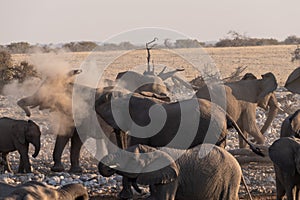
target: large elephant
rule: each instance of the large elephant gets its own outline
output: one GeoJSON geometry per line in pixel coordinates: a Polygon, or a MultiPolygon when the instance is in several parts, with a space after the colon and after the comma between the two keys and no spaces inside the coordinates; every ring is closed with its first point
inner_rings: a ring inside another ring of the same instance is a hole
{"type": "Polygon", "coordinates": [[[231,200],[238,199],[238,193],[242,174],[240,166],[235,158],[225,150],[212,144],[202,144],[188,150],[182,150],[170,148],[155,148],[144,145],[138,145],[130,147],[127,151],[135,153],[133,157],[129,156],[125,153],[121,151],[105,156],[99,163],[98,167],[100,174],[107,177],[116,173],[128,178],[136,180],[137,184],[149,185],[151,194],[149,199],[158,200],[170,200],[179,199],[183,200],[187,199],[202,200],[229,199],[231,200]],[[125,172],[129,168],[134,168],[135,173],[125,172]],[[173,155],[182,155],[175,161],[173,155]],[[165,167],[158,168],[157,166],[163,163],[165,167]]]}
{"type": "Polygon", "coordinates": [[[79,160],[80,152],[83,142],[90,137],[101,139],[101,135],[95,127],[93,123],[100,123],[103,132],[107,134],[112,134],[113,129],[104,122],[101,118],[97,118],[97,121],[92,120],[91,116],[95,113],[94,108],[94,104],[88,101],[92,99],[99,94],[105,92],[105,89],[92,88],[77,84],[74,88],[74,79],[77,74],[81,73],[81,70],[75,69],[61,76],[49,77],[43,82],[39,88],[33,95],[20,99],[17,103],[25,112],[27,116],[31,115],[30,109],[38,106],[40,110],[46,109],[50,109],[50,111],[56,111],[59,123],[59,128],[56,139],[53,155],[54,164],[50,169],[57,172],[64,171],[64,167],[61,161],[61,157],[64,149],[69,140],[71,140],[70,155],[71,167],[69,171],[75,173],[80,173],[82,170],[79,164],[79,160]],[[75,126],[75,118],[76,116],[73,112],[74,107],[71,106],[77,106],[77,109],[82,109],[77,113],[82,114],[82,116],[78,116],[81,123],[77,126],[75,126]],[[82,96],[76,99],[71,99],[74,92],[82,96]],[[88,129],[79,129],[88,124],[88,129]],[[81,130],[81,135],[78,134],[78,129],[81,130]]]}
{"type": "MultiPolygon", "coordinates": [[[[226,99],[226,102],[224,104],[224,108],[229,115],[235,120],[247,138],[248,133],[253,136],[257,143],[262,144],[264,143],[265,139],[262,133],[264,133],[270,125],[272,121],[275,117],[278,111],[278,105],[277,100],[273,92],[277,87],[277,82],[275,77],[271,72],[266,74],[262,75],[262,79],[258,79],[252,74],[246,74],[242,80],[228,83],[224,85],[225,94],[223,96],[216,88],[220,87],[218,84],[214,85],[205,86],[199,89],[195,95],[199,98],[204,98],[209,100],[216,99],[217,104],[219,99],[226,99]],[[266,110],[269,108],[269,113],[264,125],[260,131],[258,127],[256,121],[256,110],[257,106],[258,106],[266,110]]],[[[245,145],[241,139],[240,142],[240,147],[245,147],[245,145]]]]}
{"type": "Polygon", "coordinates": [[[300,142],[297,138],[287,137],[282,137],[274,142],[269,148],[269,155],[274,164],[275,171],[276,175],[276,181],[277,199],[279,200],[283,199],[284,195],[286,194],[288,200],[298,199],[299,195],[300,177],[300,142]],[[294,187],[297,187],[296,198],[292,198],[294,197],[293,191],[294,187]]]}
{"type": "MultiPolygon", "coordinates": [[[[193,147],[204,142],[209,143],[216,144],[225,148],[226,143],[227,127],[230,126],[235,128],[240,136],[244,137],[235,121],[219,106],[207,100],[197,98],[171,103],[161,101],[154,98],[145,97],[138,94],[134,94],[128,97],[122,97],[115,99],[111,99],[105,102],[101,99],[96,100],[95,106],[96,112],[106,123],[113,127],[115,132],[130,132],[130,137],[129,146],[137,144],[144,144],[155,147],[159,147],[166,146],[180,149],[184,149],[193,147]],[[165,119],[160,118],[165,111],[165,119]]],[[[255,151],[255,147],[247,141],[251,148],[255,151]]]]}
{"type": "Polygon", "coordinates": [[[0,198],[6,200],[31,199],[29,200],[54,200],[58,199],[63,200],[87,200],[88,198],[88,194],[85,188],[80,184],[70,184],[60,187],[62,188],[56,189],[43,183],[35,181],[30,181],[26,183],[21,185],[16,186],[12,186],[4,183],[0,183],[0,198]]]}
{"type": "Polygon", "coordinates": [[[17,120],[5,117],[0,119],[0,127],[1,131],[0,138],[0,151],[2,154],[2,158],[5,164],[4,170],[12,172],[10,166],[8,159],[7,160],[8,153],[17,150],[20,155],[20,162],[18,170],[19,173],[31,173],[31,167],[28,154],[29,147],[29,143],[33,144],[35,148],[35,153],[31,156],[37,157],[39,153],[40,149],[40,139],[41,133],[38,125],[30,120],[26,121],[22,120],[17,120]]]}
{"type": "MultiPolygon", "coordinates": [[[[226,142],[227,126],[233,126],[243,138],[243,135],[236,123],[232,119],[222,108],[205,99],[193,99],[170,103],[163,102],[153,98],[148,98],[135,94],[127,98],[123,98],[113,99],[109,101],[97,100],[95,104],[97,113],[110,125],[114,128],[114,132],[118,133],[122,131],[130,133],[129,142],[129,147],[138,144],[143,144],[155,147],[161,147],[165,146],[180,149],[187,149],[203,143],[210,143],[219,145],[225,147],[226,142]],[[166,111],[166,121],[161,120],[162,112],[150,112],[156,108],[166,111]],[[136,124],[140,126],[144,126],[144,130],[137,127],[136,124]],[[161,129],[156,128],[161,127],[161,129]]],[[[131,198],[130,183],[127,179],[123,179],[123,188],[120,194],[120,198],[131,198]]],[[[247,141],[253,151],[258,154],[262,155],[261,151],[247,141]]]]}

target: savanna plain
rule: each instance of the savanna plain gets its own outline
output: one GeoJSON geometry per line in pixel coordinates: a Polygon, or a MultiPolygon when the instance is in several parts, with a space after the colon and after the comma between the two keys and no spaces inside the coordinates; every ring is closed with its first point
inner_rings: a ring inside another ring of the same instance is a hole
{"type": "MultiPolygon", "coordinates": [[[[291,45],[286,46],[235,47],[225,48],[184,49],[170,50],[172,51],[153,49],[151,52],[151,65],[155,66],[155,72],[159,73],[164,66],[175,69],[186,69],[178,74],[183,78],[189,81],[202,74],[194,68],[200,67],[209,71],[211,66],[215,65],[214,70],[218,70],[223,78],[229,77],[239,67],[246,67],[242,74],[250,72],[259,77],[268,72],[272,72],[276,77],[279,86],[275,93],[281,105],[285,109],[279,113],[265,135],[266,139],[265,147],[271,145],[279,136],[280,127],[283,120],[286,116],[299,107],[300,102],[298,96],[290,93],[285,90],[283,86],[288,76],[295,68],[299,66],[299,61],[291,62],[292,54],[296,47],[297,46],[291,45]]],[[[40,125],[42,132],[42,143],[40,155],[38,157],[31,160],[33,167],[33,175],[23,175],[19,174],[11,175],[0,175],[0,179],[13,184],[21,183],[34,178],[38,179],[57,186],[64,181],[77,181],[83,183],[87,187],[91,199],[117,199],[117,194],[120,190],[120,177],[116,177],[109,179],[101,177],[97,172],[97,161],[88,150],[82,148],[81,159],[81,164],[84,170],[83,174],[79,175],[73,175],[65,173],[54,173],[49,170],[52,164],[52,152],[55,141],[55,137],[52,132],[55,127],[48,111],[44,111],[34,110],[31,118],[40,125]]],[[[83,70],[91,70],[99,67],[106,68],[99,83],[98,76],[94,78],[98,86],[104,83],[104,79],[108,79],[113,80],[119,72],[131,69],[145,67],[147,55],[146,49],[128,51],[86,52],[63,52],[55,54],[43,54],[41,59],[36,64],[45,63],[49,68],[53,67],[58,71],[60,66],[54,66],[56,59],[64,62],[57,62],[59,65],[66,64],[74,68],[82,67],[83,70]],[[90,66],[91,61],[96,66],[90,66]]],[[[251,162],[242,165],[243,173],[254,199],[275,199],[276,190],[275,187],[275,175],[272,164],[267,162],[251,162]]],[[[12,86],[6,88],[6,94],[0,96],[1,100],[0,115],[19,119],[27,119],[21,109],[16,105],[16,101],[23,96],[29,95],[35,90],[32,89],[20,92],[21,88],[17,89],[12,86]]],[[[12,54],[13,61],[17,63],[23,60],[28,60],[30,63],[36,55],[18,54],[12,54]]],[[[233,131],[228,138],[228,149],[238,148],[238,143],[237,136],[233,131]]],[[[266,113],[262,110],[257,110],[257,122],[261,128],[266,117],[266,113]]],[[[10,157],[14,172],[18,164],[18,157],[17,153],[12,153],[10,157]]],[[[63,160],[67,167],[69,166],[69,150],[66,148],[63,155],[63,160]]],[[[241,184],[240,195],[240,199],[247,198],[244,188],[241,184]]],[[[145,198],[146,194],[140,195],[135,194],[136,198],[139,199],[145,198]]]]}

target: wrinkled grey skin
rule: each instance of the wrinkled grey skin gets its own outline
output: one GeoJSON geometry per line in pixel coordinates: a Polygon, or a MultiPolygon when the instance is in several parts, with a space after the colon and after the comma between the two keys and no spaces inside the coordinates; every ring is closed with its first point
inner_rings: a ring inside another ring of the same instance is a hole
{"type": "Polygon", "coordinates": [[[40,148],[40,139],[41,133],[38,125],[31,121],[17,120],[4,117],[5,118],[0,118],[0,128],[1,132],[0,137],[0,151],[2,154],[2,158],[5,164],[6,162],[5,170],[12,172],[7,158],[8,153],[17,150],[20,155],[20,162],[18,172],[21,173],[31,173],[31,167],[28,154],[29,143],[33,144],[35,148],[35,153],[31,156],[35,157],[39,154],[40,148]]]}
{"type": "Polygon", "coordinates": [[[282,137],[274,142],[269,148],[269,156],[273,162],[275,170],[276,178],[276,182],[277,200],[282,200],[285,194],[286,194],[288,200],[299,199],[300,173],[300,142],[297,138],[291,137],[282,137]],[[295,192],[293,192],[294,187],[297,187],[295,192]],[[296,198],[293,197],[296,196],[296,198]]]}
{"type": "MultiPolygon", "coordinates": [[[[277,82],[275,77],[271,72],[266,74],[262,75],[262,79],[258,79],[252,74],[246,74],[242,80],[224,84],[226,105],[226,111],[237,123],[243,132],[246,137],[249,134],[254,137],[254,138],[258,144],[263,144],[265,140],[263,134],[268,128],[275,117],[278,111],[278,105],[277,100],[273,92],[277,87],[277,82]],[[262,129],[260,131],[256,123],[256,110],[257,106],[269,111],[268,116],[262,129]]],[[[202,87],[197,91],[196,96],[199,98],[204,98],[209,100],[214,97],[215,99],[219,99],[221,94],[217,90],[215,93],[214,85],[210,85],[208,90],[207,86],[202,87]]],[[[245,143],[241,139],[239,144],[240,148],[245,147],[245,143]]]]}
{"type": "Polygon", "coordinates": [[[107,177],[116,173],[132,179],[136,179],[137,183],[150,186],[151,195],[148,199],[155,200],[172,200],[176,199],[181,200],[204,200],[213,200],[217,199],[232,200],[238,199],[238,191],[242,174],[240,166],[234,157],[224,149],[211,144],[202,144],[188,150],[182,150],[167,148],[155,148],[144,145],[138,145],[130,147],[128,151],[135,153],[135,159],[129,159],[127,163],[118,163],[117,160],[122,156],[122,152],[119,152],[105,156],[99,163],[98,167],[100,174],[107,177]],[[136,163],[136,168],[141,172],[133,174],[122,172],[122,168],[136,163]],[[161,169],[144,173],[144,171],[151,168],[161,162],[170,162],[171,164],[161,169]],[[200,150],[207,151],[212,148],[210,152],[203,158],[199,158],[200,150]],[[171,155],[183,154],[179,159],[174,162],[171,155]],[[109,168],[113,165],[120,165],[117,169],[109,168]],[[151,154],[144,154],[144,153],[154,152],[151,154]],[[145,157],[139,157],[142,153],[145,157]]]}
{"type": "Polygon", "coordinates": [[[298,138],[300,138],[300,110],[297,110],[296,112],[286,118],[283,122],[281,127],[280,136],[281,137],[289,137],[294,136],[298,138]]]}
{"type": "Polygon", "coordinates": [[[18,200],[22,199],[39,200],[57,200],[55,199],[64,200],[88,200],[88,194],[85,188],[80,184],[69,184],[62,187],[58,189],[48,186],[43,183],[34,181],[31,181],[24,184],[16,186],[12,186],[4,183],[0,183],[0,199],[9,200],[18,200]]]}

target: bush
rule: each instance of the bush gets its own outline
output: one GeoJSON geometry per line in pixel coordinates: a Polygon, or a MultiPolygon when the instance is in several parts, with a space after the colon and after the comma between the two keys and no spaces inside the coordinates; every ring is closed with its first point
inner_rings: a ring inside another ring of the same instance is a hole
{"type": "Polygon", "coordinates": [[[0,70],[8,68],[12,66],[12,63],[11,54],[6,51],[0,51],[0,70]]]}

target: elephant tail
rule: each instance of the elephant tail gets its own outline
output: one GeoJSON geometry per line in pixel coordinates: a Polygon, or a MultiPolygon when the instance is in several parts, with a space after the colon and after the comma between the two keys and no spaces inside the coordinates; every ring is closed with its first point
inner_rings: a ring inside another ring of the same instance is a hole
{"type": "Polygon", "coordinates": [[[232,118],[230,115],[226,114],[226,118],[228,126],[230,127],[234,127],[238,133],[242,138],[250,147],[250,148],[254,153],[263,157],[265,156],[262,152],[260,148],[256,147],[250,142],[247,140],[241,130],[237,124],[232,118]]]}
{"type": "Polygon", "coordinates": [[[254,200],[253,199],[250,192],[245,180],[244,176],[242,173],[241,179],[242,183],[244,186],[248,195],[250,200],[254,200]]]}

